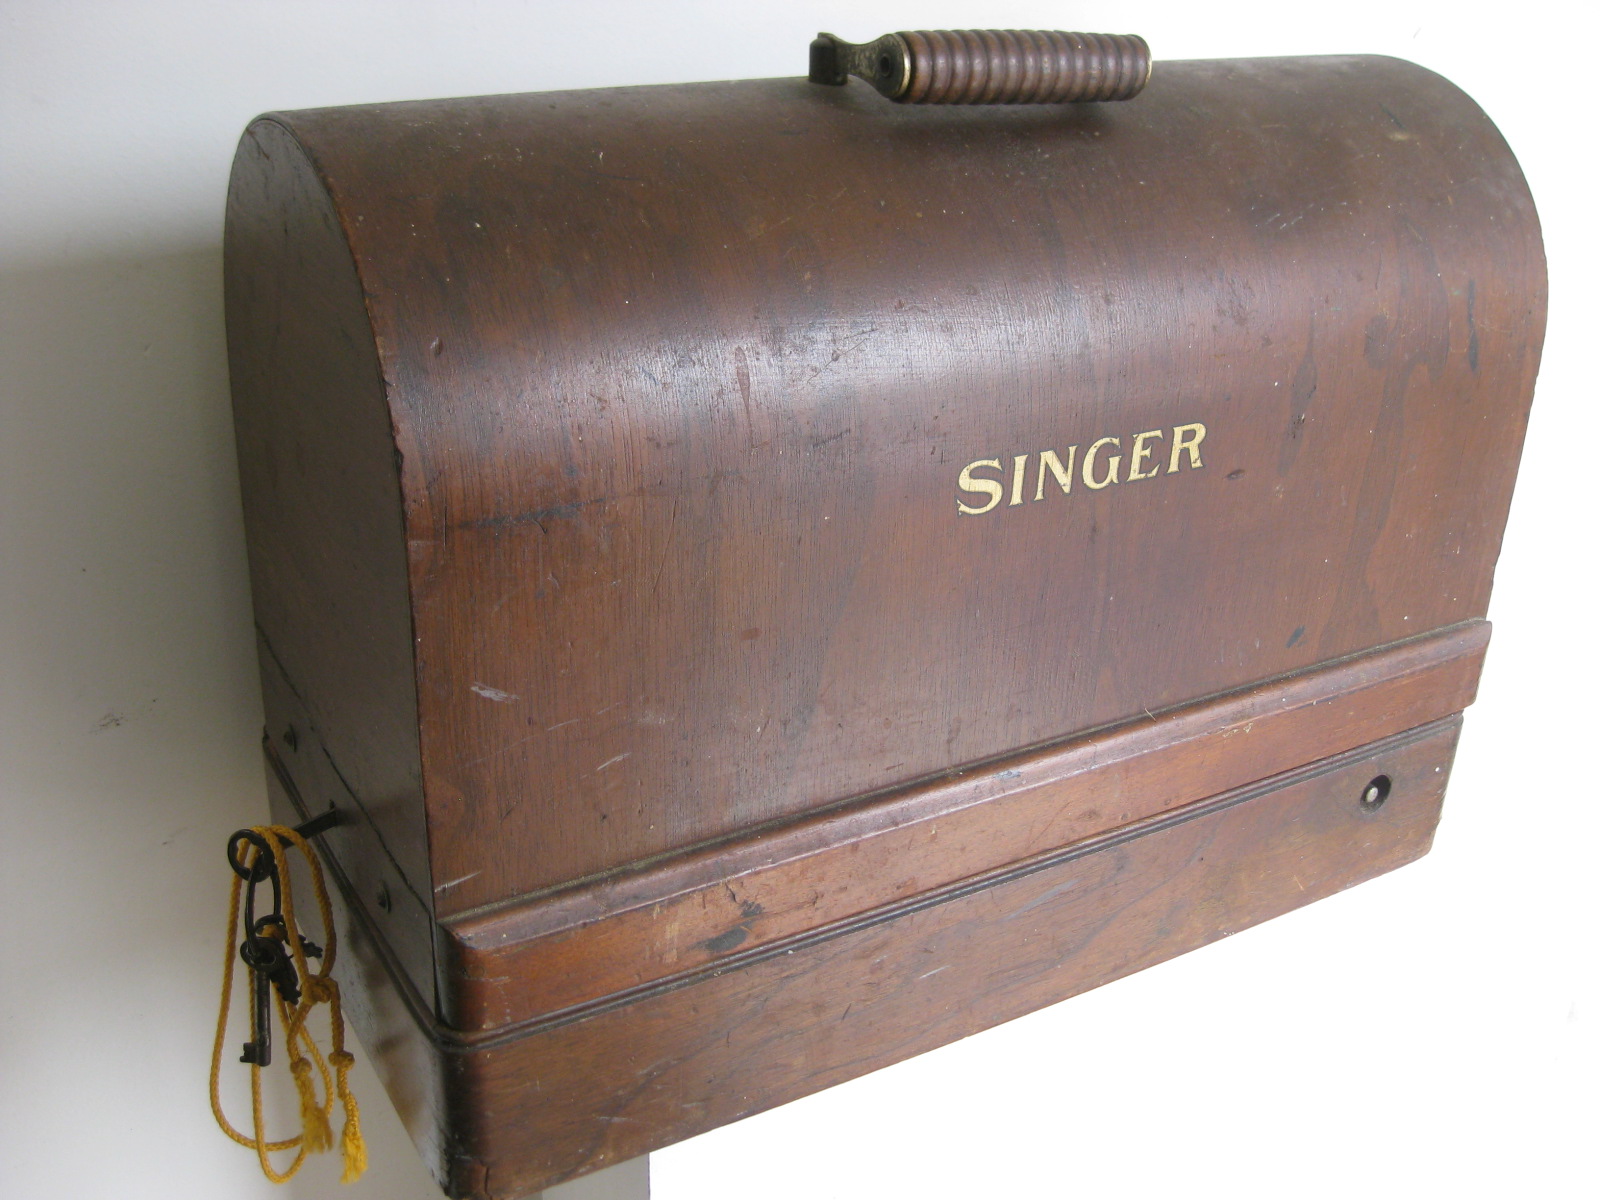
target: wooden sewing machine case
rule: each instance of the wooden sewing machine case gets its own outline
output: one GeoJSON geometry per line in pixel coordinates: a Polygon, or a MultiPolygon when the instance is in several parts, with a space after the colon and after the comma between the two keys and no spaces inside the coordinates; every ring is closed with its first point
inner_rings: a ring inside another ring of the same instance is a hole
{"type": "Polygon", "coordinates": [[[1541,346],[1546,284],[1535,209],[1511,153],[1483,113],[1448,81],[1397,60],[1352,57],[1160,64],[1142,96],[1109,105],[924,106],[788,79],[429,101],[267,115],[249,126],[234,166],[226,233],[228,334],[276,816],[293,822],[334,808],[340,823],[316,843],[339,883],[347,1009],[421,1150],[450,1196],[514,1197],[789,1100],[1093,987],[1396,867],[1425,853],[1490,631],[1484,619],[1541,346]]]}

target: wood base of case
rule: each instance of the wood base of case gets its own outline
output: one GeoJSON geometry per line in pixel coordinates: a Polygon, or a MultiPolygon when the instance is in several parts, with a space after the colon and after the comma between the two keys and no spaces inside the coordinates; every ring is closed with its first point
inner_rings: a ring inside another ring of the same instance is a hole
{"type": "MultiPolygon", "coordinates": [[[[348,1012],[423,1154],[451,1197],[518,1198],[928,1050],[1193,949],[1402,865],[1424,854],[1431,843],[1461,720],[1450,716],[845,920],[761,945],[716,965],[498,1030],[463,1033],[423,1019],[390,952],[358,908],[338,906],[348,1012]]],[[[274,779],[274,802],[282,818],[296,815],[287,791],[274,779]]]]}

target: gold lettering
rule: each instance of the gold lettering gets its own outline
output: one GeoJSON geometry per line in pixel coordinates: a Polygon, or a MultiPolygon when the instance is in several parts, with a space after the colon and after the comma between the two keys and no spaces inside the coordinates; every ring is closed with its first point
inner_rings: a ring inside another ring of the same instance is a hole
{"type": "Polygon", "coordinates": [[[1010,505],[1018,505],[1022,503],[1023,497],[1023,492],[1028,454],[1014,456],[1011,490],[1010,505]]]}
{"type": "Polygon", "coordinates": [[[1064,467],[1055,451],[1047,450],[1041,453],[1038,480],[1035,497],[1036,501],[1044,498],[1045,490],[1045,472],[1048,468],[1063,493],[1070,493],[1073,473],[1075,467],[1078,444],[1069,446],[1067,462],[1064,467]]]}
{"type": "Polygon", "coordinates": [[[1070,495],[1077,475],[1088,490],[1100,491],[1114,484],[1150,479],[1162,473],[1160,443],[1171,439],[1165,474],[1177,473],[1186,461],[1190,471],[1203,467],[1202,448],[1209,431],[1204,423],[1197,422],[1125,435],[1103,437],[1090,443],[1069,445],[1064,456],[1053,449],[975,460],[960,469],[958,478],[957,515],[982,515],[1002,506],[1019,506],[1026,500],[1031,460],[1036,454],[1038,461],[1031,500],[1044,500],[1051,479],[1063,494],[1070,495]],[[1121,471],[1126,458],[1127,474],[1121,471]],[[1124,454],[1125,437],[1129,448],[1124,454]]]}
{"type": "Polygon", "coordinates": [[[978,468],[990,468],[997,471],[1002,468],[999,459],[975,460],[962,468],[958,480],[960,490],[977,495],[989,496],[987,503],[977,507],[970,506],[958,500],[958,515],[980,515],[993,509],[1001,502],[1004,488],[999,480],[973,476],[972,472],[978,468]]]}
{"type": "Polygon", "coordinates": [[[1168,473],[1175,473],[1179,468],[1179,459],[1182,452],[1187,449],[1190,469],[1199,469],[1202,465],[1199,448],[1206,435],[1206,427],[1200,423],[1175,426],[1173,433],[1174,442],[1170,456],[1168,473]]]}
{"type": "Polygon", "coordinates": [[[1140,468],[1141,463],[1152,455],[1153,449],[1146,445],[1147,439],[1164,439],[1165,431],[1157,430],[1137,434],[1134,439],[1130,459],[1128,481],[1133,481],[1152,478],[1160,473],[1158,465],[1141,473],[1140,468]]]}
{"type": "Polygon", "coordinates": [[[1097,482],[1094,478],[1095,460],[1102,446],[1112,445],[1120,449],[1120,439],[1115,437],[1104,437],[1092,444],[1084,456],[1083,471],[1083,480],[1088,489],[1099,490],[1113,483],[1119,482],[1120,463],[1123,457],[1119,454],[1111,457],[1106,476],[1097,482]]]}

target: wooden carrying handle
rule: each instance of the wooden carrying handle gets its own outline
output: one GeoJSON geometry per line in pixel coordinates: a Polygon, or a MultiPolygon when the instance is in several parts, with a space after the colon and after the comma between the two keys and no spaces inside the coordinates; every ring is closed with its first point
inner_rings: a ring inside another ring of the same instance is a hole
{"type": "Polygon", "coordinates": [[[853,44],[823,32],[810,45],[810,81],[842,86],[851,74],[863,78],[888,98],[905,103],[974,104],[1048,103],[1127,100],[1140,93],[1150,77],[1152,64],[1148,44],[1139,36],[1023,30],[963,30],[893,32],[866,44],[853,44]]]}

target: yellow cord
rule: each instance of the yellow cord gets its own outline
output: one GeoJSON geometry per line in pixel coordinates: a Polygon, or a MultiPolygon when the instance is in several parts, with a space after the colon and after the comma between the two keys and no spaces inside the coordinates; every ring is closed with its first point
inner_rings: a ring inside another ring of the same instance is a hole
{"type": "MultiPolygon", "coordinates": [[[[223,1112],[218,1088],[231,999],[243,879],[236,875],[231,889],[220,1006],[210,1072],[210,1097],[213,1114],[223,1132],[239,1144],[255,1150],[264,1174],[274,1183],[285,1183],[299,1171],[307,1155],[332,1148],[331,1116],[336,1099],[343,1105],[344,1123],[340,1141],[343,1163],[342,1182],[357,1180],[366,1167],[366,1150],[360,1128],[359,1109],[347,1077],[355,1060],[345,1049],[343,1020],[338,985],[331,976],[336,950],[331,907],[320,862],[303,836],[288,826],[272,825],[252,829],[272,848],[280,877],[283,927],[266,932],[284,943],[302,983],[301,1000],[292,1010],[275,994],[285,1049],[300,1102],[301,1133],[278,1141],[265,1137],[261,1095],[261,1067],[250,1063],[253,1134],[246,1135],[235,1128],[223,1112]],[[298,851],[307,863],[326,943],[318,972],[310,971],[294,912],[288,857],[290,848],[298,851]],[[328,1004],[332,1050],[325,1057],[305,1024],[314,1006],[328,1004]],[[295,1157],[281,1172],[273,1167],[270,1154],[295,1149],[295,1157]],[[321,1100],[312,1078],[313,1069],[321,1081],[321,1100]]],[[[249,861],[251,874],[264,851],[257,848],[249,861]]]]}

